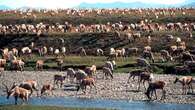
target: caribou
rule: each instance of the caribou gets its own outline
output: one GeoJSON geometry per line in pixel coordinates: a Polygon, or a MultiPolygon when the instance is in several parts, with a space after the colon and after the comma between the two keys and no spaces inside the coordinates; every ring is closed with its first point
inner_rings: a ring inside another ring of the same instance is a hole
{"type": "Polygon", "coordinates": [[[88,85],[90,88],[90,92],[92,88],[93,85],[96,91],[97,92],[95,84],[95,82],[94,78],[91,78],[87,77],[83,79],[82,79],[80,83],[77,87],[77,93],[81,88],[83,92],[86,93],[86,89],[88,85]]]}
{"type": "Polygon", "coordinates": [[[174,83],[174,84],[178,82],[182,84],[182,94],[187,94],[187,86],[189,91],[190,91],[190,88],[192,93],[193,93],[192,81],[193,83],[194,81],[192,77],[193,76],[184,76],[180,78],[176,77],[174,83]]]}
{"type": "Polygon", "coordinates": [[[31,93],[30,90],[28,90],[24,88],[17,86],[16,86],[13,88],[9,89],[7,85],[3,84],[5,86],[7,95],[7,98],[8,100],[10,96],[13,96],[15,100],[15,105],[17,105],[18,99],[19,98],[20,98],[24,101],[22,102],[27,102],[31,93]]]}
{"type": "Polygon", "coordinates": [[[145,93],[148,98],[148,99],[152,99],[151,98],[153,94],[154,91],[155,93],[156,98],[157,100],[157,95],[156,91],[157,89],[161,89],[162,91],[162,95],[161,99],[165,99],[166,90],[165,92],[164,88],[166,83],[163,81],[157,81],[153,82],[150,82],[146,92],[145,93]]]}
{"type": "Polygon", "coordinates": [[[66,76],[58,75],[54,75],[54,86],[57,85],[58,85],[59,88],[59,84],[58,84],[60,81],[60,88],[62,88],[63,83],[65,80],[66,76]]]}

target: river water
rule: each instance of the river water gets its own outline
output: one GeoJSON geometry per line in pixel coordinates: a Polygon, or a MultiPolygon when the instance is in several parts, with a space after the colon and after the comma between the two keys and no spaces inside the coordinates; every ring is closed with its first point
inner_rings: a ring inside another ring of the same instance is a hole
{"type": "MultiPolygon", "coordinates": [[[[144,101],[136,101],[118,100],[111,100],[93,99],[75,98],[65,97],[45,98],[47,97],[41,98],[33,97],[32,99],[31,97],[28,103],[28,104],[33,105],[46,105],[53,106],[68,107],[72,107],[97,108],[106,108],[110,109],[127,110],[195,110],[195,105],[191,104],[178,104],[160,103],[144,101]]],[[[0,96],[0,105],[9,104],[14,104],[14,99],[13,97],[8,100],[4,96],[0,96]]],[[[21,99],[20,101],[19,99],[19,103],[22,103],[21,99]]]]}

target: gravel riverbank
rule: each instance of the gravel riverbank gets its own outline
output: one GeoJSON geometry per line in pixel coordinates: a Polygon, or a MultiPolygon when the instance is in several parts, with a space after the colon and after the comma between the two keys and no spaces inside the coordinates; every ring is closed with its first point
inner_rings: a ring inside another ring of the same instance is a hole
{"type": "MultiPolygon", "coordinates": [[[[139,101],[143,101],[147,100],[147,98],[144,94],[145,90],[143,86],[144,85],[141,85],[141,89],[138,93],[137,88],[138,84],[137,83],[137,79],[136,77],[136,81],[130,80],[130,84],[127,84],[128,74],[119,73],[115,73],[114,75],[114,79],[112,80],[105,80],[100,77],[102,77],[101,73],[98,73],[98,77],[96,81],[96,84],[97,94],[94,88],[90,91],[89,87],[87,90],[87,94],[83,94],[82,91],[76,92],[75,89],[76,89],[67,79],[64,83],[64,87],[62,88],[56,88],[53,95],[47,97],[57,97],[61,96],[70,97],[89,98],[110,99],[139,101]]],[[[6,85],[10,86],[15,82],[19,83],[25,80],[32,79],[37,81],[38,83],[38,88],[40,89],[42,85],[46,83],[50,83],[53,84],[53,76],[56,74],[65,74],[65,72],[49,71],[31,71],[17,72],[5,71],[1,77],[0,78],[0,95],[5,97],[6,93],[4,92],[5,88],[2,84],[3,81],[6,85]]],[[[162,103],[188,103],[195,104],[195,96],[194,94],[182,95],[182,87],[180,83],[174,84],[173,82],[176,76],[174,75],[158,75],[154,74],[154,80],[161,80],[166,81],[166,88],[165,88],[167,92],[165,100],[160,100],[161,95],[161,91],[159,89],[158,94],[158,100],[154,100],[154,101],[162,103]]],[[[36,96],[36,92],[34,92],[33,95],[36,96]]]]}

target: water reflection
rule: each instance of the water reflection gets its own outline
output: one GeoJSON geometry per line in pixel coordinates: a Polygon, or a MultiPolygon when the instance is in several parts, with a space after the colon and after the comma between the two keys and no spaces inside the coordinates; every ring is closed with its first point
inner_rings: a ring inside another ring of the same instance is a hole
{"type": "MultiPolygon", "coordinates": [[[[114,100],[110,100],[92,99],[74,98],[65,97],[51,98],[37,98],[33,97],[35,98],[30,98],[28,104],[35,105],[45,105],[56,106],[75,107],[80,107],[104,108],[109,108],[123,110],[195,110],[195,105],[191,104],[164,104],[160,103],[150,102],[144,101],[146,102],[136,101],[114,100]]],[[[7,104],[14,104],[14,98],[10,98],[8,101],[5,97],[1,96],[0,97],[0,105],[7,104]]],[[[21,99],[20,102],[21,104],[21,99]]]]}

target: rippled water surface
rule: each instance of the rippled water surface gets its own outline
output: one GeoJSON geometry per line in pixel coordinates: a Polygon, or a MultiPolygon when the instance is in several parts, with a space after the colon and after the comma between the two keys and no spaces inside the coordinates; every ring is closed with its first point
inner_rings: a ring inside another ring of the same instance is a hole
{"type": "MultiPolygon", "coordinates": [[[[45,105],[56,106],[75,107],[80,107],[104,108],[109,108],[123,110],[195,110],[195,105],[191,104],[169,104],[150,102],[133,101],[117,100],[111,100],[93,99],[74,98],[64,97],[60,97],[56,98],[30,98],[28,104],[35,105],[45,105]]],[[[2,96],[0,98],[0,105],[9,104],[14,104],[14,98],[10,98],[9,100],[5,99],[7,98],[2,96]]],[[[21,100],[19,100],[20,102],[18,103],[21,103],[21,100]]]]}

